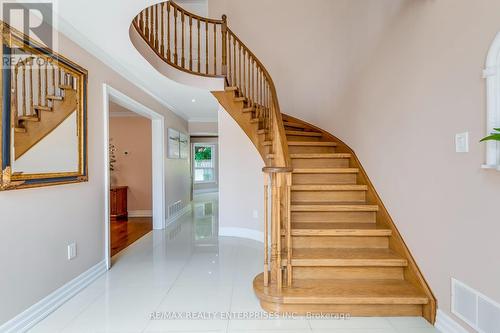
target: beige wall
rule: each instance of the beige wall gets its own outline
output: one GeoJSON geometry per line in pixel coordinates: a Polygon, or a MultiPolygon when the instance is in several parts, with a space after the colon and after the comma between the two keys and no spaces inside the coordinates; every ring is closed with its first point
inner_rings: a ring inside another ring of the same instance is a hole
{"type": "Polygon", "coordinates": [[[493,0],[442,0],[438,1],[404,0],[319,0],[311,1],[289,0],[253,0],[209,0],[209,11],[212,18],[226,12],[230,26],[267,66],[276,83],[282,111],[311,122],[339,136],[354,148],[436,295],[440,309],[450,312],[450,277],[455,277],[500,302],[500,266],[498,262],[500,226],[497,206],[500,196],[500,173],[479,169],[485,157],[484,146],[477,141],[485,134],[485,84],[481,74],[489,46],[500,27],[500,2],[493,0]],[[454,153],[454,134],[470,131],[470,154],[454,153]]]}
{"type": "Polygon", "coordinates": [[[220,173],[219,184],[219,226],[221,233],[227,235],[236,228],[240,230],[242,236],[250,237],[257,232],[263,231],[263,182],[262,169],[264,163],[257,150],[240,127],[228,113],[222,109],[219,113],[219,169],[220,173]],[[256,219],[253,214],[255,210],[258,215],[256,219]]]}
{"type": "Polygon", "coordinates": [[[136,116],[122,117],[113,117],[111,110],[117,108],[122,108],[114,103],[110,103],[110,108],[111,116],[109,122],[109,131],[110,141],[115,147],[116,161],[114,165],[114,171],[111,171],[111,185],[128,186],[128,211],[151,211],[152,207],[152,151],[151,120],[143,117],[136,116]]]}
{"type": "MultiPolygon", "coordinates": [[[[0,323],[3,323],[104,259],[104,158],[107,147],[104,142],[103,83],[110,85],[165,117],[165,128],[172,127],[187,132],[187,122],[171,112],[117,73],[113,71],[77,45],[62,36],[59,39],[59,52],[89,70],[88,93],[88,138],[89,182],[69,185],[4,192],[0,192],[0,242],[1,246],[0,259],[2,266],[0,277],[0,323]],[[67,243],[76,240],[78,256],[71,261],[67,260],[67,243]]],[[[188,160],[178,160],[174,161],[166,159],[167,205],[181,199],[185,203],[189,202],[190,174],[188,160]]]]}
{"type": "Polygon", "coordinates": [[[216,122],[205,122],[193,121],[189,121],[189,126],[188,124],[190,136],[191,135],[217,135],[218,131],[218,123],[216,122]]]}

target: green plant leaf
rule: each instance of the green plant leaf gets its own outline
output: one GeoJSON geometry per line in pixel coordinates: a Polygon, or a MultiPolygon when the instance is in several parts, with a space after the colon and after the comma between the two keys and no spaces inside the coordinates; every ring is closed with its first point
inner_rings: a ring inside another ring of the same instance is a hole
{"type": "Polygon", "coordinates": [[[495,133],[497,134],[493,134],[484,138],[480,140],[480,142],[487,141],[500,141],[500,133],[495,133]]]}
{"type": "Polygon", "coordinates": [[[494,128],[494,131],[500,132],[500,128],[494,128]]]}

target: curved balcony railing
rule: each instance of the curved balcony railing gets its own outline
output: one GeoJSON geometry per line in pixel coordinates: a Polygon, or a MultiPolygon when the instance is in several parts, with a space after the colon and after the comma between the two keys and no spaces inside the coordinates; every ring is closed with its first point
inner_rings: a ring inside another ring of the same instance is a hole
{"type": "Polygon", "coordinates": [[[149,46],[163,61],[177,69],[187,73],[207,77],[215,77],[224,78],[227,86],[236,87],[240,97],[245,97],[247,106],[256,108],[256,116],[262,123],[263,128],[273,140],[274,156],[272,160],[265,159],[266,166],[279,167],[287,167],[291,166],[282,118],[275,87],[272,79],[268,72],[261,62],[227,25],[227,20],[225,15],[220,19],[205,18],[189,12],[173,2],[167,1],[145,8],[133,19],[133,26],[139,34],[149,46]]]}

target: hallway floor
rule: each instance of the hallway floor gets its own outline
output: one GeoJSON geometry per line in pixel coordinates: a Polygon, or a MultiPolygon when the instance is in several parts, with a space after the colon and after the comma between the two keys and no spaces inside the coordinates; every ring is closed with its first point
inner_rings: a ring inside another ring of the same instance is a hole
{"type": "Polygon", "coordinates": [[[112,269],[102,276],[35,327],[29,332],[114,332],[118,333],[139,332],[272,332],[390,333],[433,333],[438,332],[422,318],[382,318],[316,319],[301,317],[286,319],[253,319],[246,317],[251,314],[265,315],[253,293],[252,282],[255,275],[262,271],[263,247],[261,243],[251,240],[228,237],[218,237],[218,214],[217,197],[214,193],[195,197],[192,214],[187,214],[164,230],[152,231],[114,257],[112,269]],[[164,317],[175,311],[181,318],[173,319],[164,317]],[[198,319],[185,319],[189,312],[198,319]],[[222,317],[229,312],[234,313],[233,318],[222,317]],[[200,315],[211,319],[200,319],[200,315]]]}

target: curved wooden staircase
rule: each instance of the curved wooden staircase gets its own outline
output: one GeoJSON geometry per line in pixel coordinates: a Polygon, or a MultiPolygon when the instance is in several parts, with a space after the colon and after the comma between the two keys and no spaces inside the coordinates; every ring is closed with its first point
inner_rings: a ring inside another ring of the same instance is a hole
{"type": "MultiPolygon", "coordinates": [[[[396,227],[355,154],[346,144],[329,133],[303,121],[281,113],[273,80],[261,62],[228,27],[225,15],[221,20],[204,18],[188,12],[172,2],[165,2],[144,9],[132,22],[131,39],[139,50],[144,50],[143,42],[165,63],[188,76],[199,76],[205,86],[208,78],[223,88],[211,91],[227,112],[234,118],[257,148],[264,161],[265,189],[264,243],[265,253],[263,272],[254,279],[254,289],[264,309],[270,311],[305,313],[309,312],[348,313],[355,316],[397,316],[401,315],[422,316],[434,324],[436,309],[436,300],[396,227]],[[134,39],[136,33],[141,40],[134,39]]],[[[156,61],[150,63],[162,73],[161,65],[156,61]]],[[[191,77],[184,80],[195,82],[191,77]]]]}

